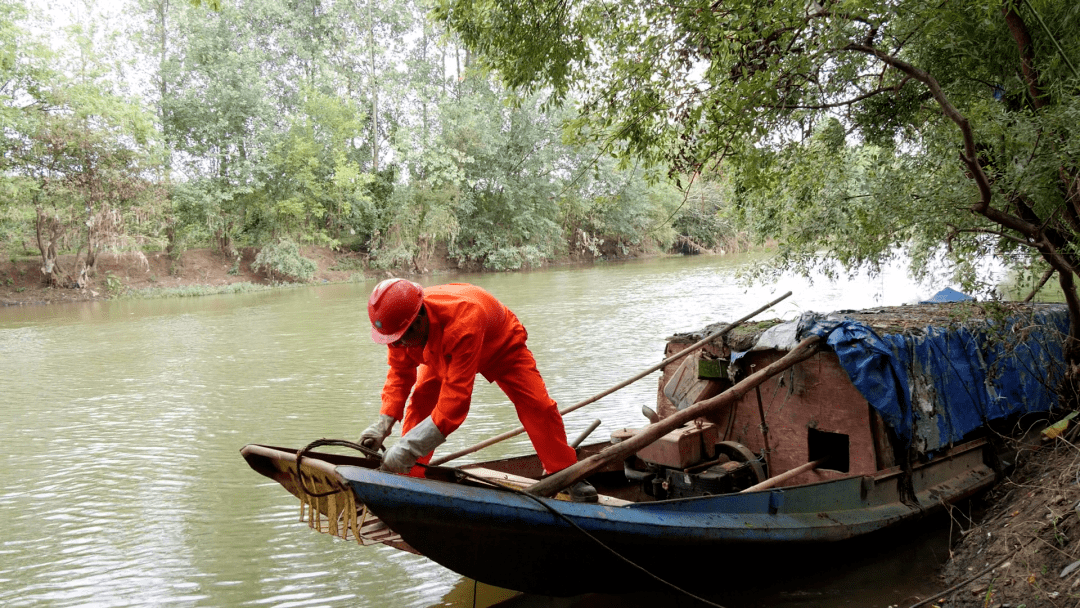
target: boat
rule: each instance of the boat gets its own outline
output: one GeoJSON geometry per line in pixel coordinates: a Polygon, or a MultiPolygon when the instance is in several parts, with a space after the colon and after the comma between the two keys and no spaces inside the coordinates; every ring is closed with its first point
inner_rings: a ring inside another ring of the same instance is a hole
{"type": "Polygon", "coordinates": [[[377,471],[377,458],[303,449],[294,449],[260,445],[246,445],[241,452],[253,469],[275,480],[301,500],[301,517],[314,529],[365,544],[382,543],[426,557],[466,577],[497,587],[550,596],[626,591],[658,585],[709,585],[721,571],[733,577],[785,559],[812,559],[816,547],[863,543],[991,488],[1012,456],[1000,438],[1019,434],[1059,413],[1055,384],[1064,374],[1062,342],[1068,327],[1067,311],[1061,305],[990,303],[966,301],[804,315],[797,320],[718,325],[668,338],[656,405],[645,406],[643,427],[613,430],[607,441],[579,447],[579,465],[545,478],[537,457],[528,455],[461,466],[430,466],[422,479],[377,471]],[[558,477],[577,468],[600,492],[598,503],[575,503],[558,494],[558,477]]]}

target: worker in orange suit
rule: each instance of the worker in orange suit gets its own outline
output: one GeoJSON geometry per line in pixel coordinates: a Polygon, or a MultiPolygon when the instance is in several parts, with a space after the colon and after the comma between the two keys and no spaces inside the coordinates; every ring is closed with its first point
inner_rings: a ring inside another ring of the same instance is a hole
{"type": "MultiPolygon", "coordinates": [[[[402,420],[402,438],[385,452],[380,469],[422,476],[415,464],[429,462],[433,450],[463,423],[468,414],[476,373],[497,384],[512,403],[547,473],[554,473],[577,462],[576,451],[568,445],[562,418],[538,371],[534,357],[526,346],[527,332],[512,311],[485,290],[469,284],[449,284],[424,288],[413,282],[394,277],[376,285],[367,304],[373,341],[388,345],[389,369],[381,397],[380,419],[363,432],[360,442],[371,450],[380,448],[397,420],[402,420]]],[[[597,492],[588,482],[580,481],[568,490],[573,501],[596,502],[597,492]]]]}

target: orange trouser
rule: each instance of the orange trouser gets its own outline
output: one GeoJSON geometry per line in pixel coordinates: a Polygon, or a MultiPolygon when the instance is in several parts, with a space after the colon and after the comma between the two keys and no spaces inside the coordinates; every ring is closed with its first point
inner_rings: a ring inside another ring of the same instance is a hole
{"type": "MultiPolygon", "coordinates": [[[[543,465],[546,472],[553,473],[563,469],[577,462],[576,451],[568,445],[563,422],[556,403],[549,395],[530,351],[523,348],[509,361],[501,361],[499,375],[488,378],[497,384],[515,406],[517,415],[543,465]]],[[[417,379],[402,421],[402,435],[431,415],[437,404],[442,382],[425,364],[418,368],[417,379]]],[[[409,475],[422,476],[422,470],[415,466],[409,475]]],[[[428,454],[417,462],[428,463],[432,456],[428,454]]]]}

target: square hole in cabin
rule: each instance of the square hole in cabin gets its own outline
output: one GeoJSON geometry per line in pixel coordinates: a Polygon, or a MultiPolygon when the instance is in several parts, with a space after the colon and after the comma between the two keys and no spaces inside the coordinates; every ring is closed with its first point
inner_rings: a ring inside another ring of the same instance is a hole
{"type": "Polygon", "coordinates": [[[808,431],[808,440],[809,462],[828,457],[828,461],[819,468],[834,470],[846,473],[849,472],[849,437],[845,434],[826,432],[811,428],[808,431]]]}

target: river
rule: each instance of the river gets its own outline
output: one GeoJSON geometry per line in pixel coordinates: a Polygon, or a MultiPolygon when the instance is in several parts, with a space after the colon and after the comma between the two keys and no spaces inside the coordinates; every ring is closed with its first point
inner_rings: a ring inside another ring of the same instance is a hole
{"type": "MultiPolygon", "coordinates": [[[[473,606],[472,583],[424,558],[380,546],[363,547],[313,532],[297,520],[298,502],[276,484],[250,470],[237,451],[248,442],[297,447],[322,437],[353,439],[377,416],[379,391],[385,374],[385,348],[370,341],[365,305],[372,283],[315,286],[250,294],[159,300],[125,300],[0,309],[0,373],[2,460],[0,490],[0,607],[151,606],[404,607],[473,606]]],[[[856,277],[837,283],[789,278],[768,286],[746,287],[734,275],[749,259],[729,256],[656,259],[507,274],[439,276],[421,283],[467,281],[486,287],[515,311],[530,333],[529,344],[554,398],[563,406],[585,399],[660,361],[666,336],[742,316],[790,289],[794,294],[761,318],[796,316],[800,312],[903,304],[936,292],[912,282],[902,270],[889,269],[877,278],[856,277]]],[[[943,555],[940,536],[908,545],[874,570],[804,584],[779,596],[789,606],[889,606],[934,582],[928,579],[943,555]]],[[[567,434],[573,438],[596,417],[603,421],[592,439],[606,439],[611,430],[645,423],[639,407],[655,402],[656,376],[651,376],[566,417],[567,434]]],[[[479,380],[468,420],[439,451],[447,454],[518,425],[498,388],[479,380]]],[[[530,451],[528,440],[523,435],[476,454],[480,460],[530,451]]],[[[595,606],[630,605],[630,598],[591,598],[559,603],[595,606]]],[[[555,605],[544,598],[518,598],[516,605],[555,605]]],[[[740,600],[742,606],[759,605],[757,596],[740,600]]]]}

